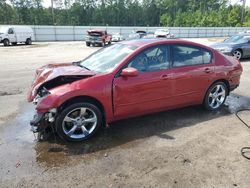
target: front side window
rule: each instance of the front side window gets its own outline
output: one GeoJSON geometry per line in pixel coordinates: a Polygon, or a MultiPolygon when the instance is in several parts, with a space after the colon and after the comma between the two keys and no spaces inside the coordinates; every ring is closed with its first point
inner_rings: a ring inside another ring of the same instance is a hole
{"type": "Polygon", "coordinates": [[[211,52],[207,51],[207,50],[192,46],[182,45],[174,45],[172,46],[173,60],[173,67],[191,66],[194,65],[208,64],[212,62],[211,61],[212,57],[211,52]]]}
{"type": "Polygon", "coordinates": [[[14,34],[14,32],[12,28],[11,27],[8,31],[8,34],[14,34]]]}
{"type": "Polygon", "coordinates": [[[169,53],[168,46],[166,45],[162,45],[160,46],[152,47],[141,52],[134,58],[129,62],[128,67],[132,67],[135,68],[141,72],[148,72],[161,70],[170,68],[169,67],[169,53]]]}

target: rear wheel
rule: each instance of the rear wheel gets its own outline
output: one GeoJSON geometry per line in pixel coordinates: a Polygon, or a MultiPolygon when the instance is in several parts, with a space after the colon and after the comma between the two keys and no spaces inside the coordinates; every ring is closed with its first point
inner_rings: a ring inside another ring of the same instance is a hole
{"type": "Polygon", "coordinates": [[[233,52],[233,56],[237,59],[240,60],[242,57],[242,51],[240,50],[236,50],[233,52]]]}
{"type": "Polygon", "coordinates": [[[32,44],[32,40],[29,38],[27,39],[26,40],[25,44],[27,45],[31,45],[32,44]]]}
{"type": "Polygon", "coordinates": [[[6,46],[9,46],[10,45],[10,41],[8,39],[4,39],[3,43],[5,47],[6,46]]]}
{"type": "Polygon", "coordinates": [[[90,46],[90,43],[88,42],[86,42],[86,46],[90,46]]]}
{"type": "Polygon", "coordinates": [[[81,103],[75,103],[67,107],[61,112],[57,118],[56,123],[56,130],[58,134],[62,139],[70,141],[77,142],[85,140],[89,138],[95,134],[97,130],[101,127],[102,121],[102,116],[101,112],[98,107],[91,103],[85,102],[81,103]]]}
{"type": "Polygon", "coordinates": [[[221,108],[225,101],[228,93],[228,89],[225,83],[223,82],[217,82],[210,86],[210,87],[207,92],[204,100],[204,104],[205,108],[211,111],[214,111],[219,109],[220,108],[221,108]]]}

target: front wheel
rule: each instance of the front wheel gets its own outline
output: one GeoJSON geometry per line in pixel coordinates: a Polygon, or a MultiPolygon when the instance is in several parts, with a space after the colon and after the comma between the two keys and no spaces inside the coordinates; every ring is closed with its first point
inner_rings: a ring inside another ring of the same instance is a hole
{"type": "Polygon", "coordinates": [[[237,59],[240,60],[242,57],[242,52],[240,50],[236,50],[233,52],[233,56],[237,59]]]}
{"type": "Polygon", "coordinates": [[[10,45],[10,41],[8,39],[4,39],[3,43],[5,47],[6,46],[9,46],[10,45]]]}
{"type": "Polygon", "coordinates": [[[219,109],[220,108],[221,108],[225,101],[228,93],[228,89],[225,83],[223,82],[217,82],[210,86],[210,87],[207,92],[204,100],[204,104],[205,108],[211,111],[214,111],[219,109]]]}
{"type": "Polygon", "coordinates": [[[75,103],[65,108],[59,115],[56,120],[56,130],[59,135],[62,139],[75,142],[79,142],[87,139],[94,135],[99,128],[101,127],[102,121],[102,116],[101,112],[98,107],[91,103],[85,102],[81,103],[75,103]]]}

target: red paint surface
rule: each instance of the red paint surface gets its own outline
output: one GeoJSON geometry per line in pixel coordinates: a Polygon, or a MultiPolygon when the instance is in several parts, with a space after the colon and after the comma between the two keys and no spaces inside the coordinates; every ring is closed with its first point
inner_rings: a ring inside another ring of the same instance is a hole
{"type": "Polygon", "coordinates": [[[139,46],[139,48],[120,63],[111,73],[105,74],[100,74],[92,72],[71,64],[51,65],[45,66],[38,70],[36,78],[32,85],[28,95],[28,101],[31,102],[36,95],[37,88],[47,81],[61,75],[91,75],[91,77],[76,81],[72,83],[63,85],[50,89],[51,94],[46,97],[39,103],[36,108],[38,112],[47,112],[49,109],[58,107],[68,100],[80,96],[88,96],[100,102],[104,109],[107,123],[120,119],[161,111],[166,109],[170,109],[199,104],[202,103],[207,90],[211,84],[218,80],[223,80],[228,81],[231,88],[239,85],[242,68],[241,64],[236,59],[225,56],[210,48],[196,43],[180,40],[173,39],[165,40],[159,40],[148,40],[128,41],[122,42],[131,45],[139,46]],[[144,49],[159,44],[189,44],[195,46],[204,48],[212,52],[213,59],[211,64],[207,64],[183,67],[144,73],[131,77],[114,77],[128,62],[131,58],[144,49]]]}

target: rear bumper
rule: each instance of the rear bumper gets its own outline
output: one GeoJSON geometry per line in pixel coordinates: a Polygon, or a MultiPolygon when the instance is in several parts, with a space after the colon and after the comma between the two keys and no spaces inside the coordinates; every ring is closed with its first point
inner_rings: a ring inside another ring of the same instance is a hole
{"type": "Polygon", "coordinates": [[[102,41],[86,41],[86,43],[95,44],[102,44],[104,42],[102,41]]]}

